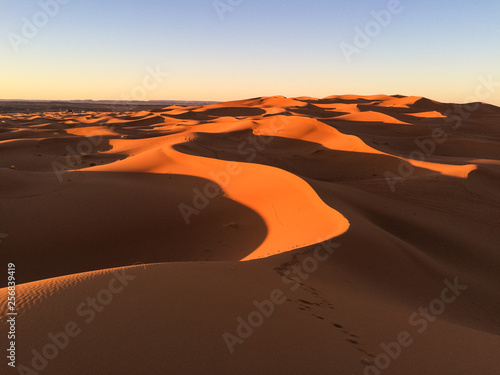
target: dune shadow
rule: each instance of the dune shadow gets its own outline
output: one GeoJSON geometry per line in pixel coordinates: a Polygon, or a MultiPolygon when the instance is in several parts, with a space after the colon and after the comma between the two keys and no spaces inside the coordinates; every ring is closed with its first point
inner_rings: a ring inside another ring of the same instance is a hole
{"type": "Polygon", "coordinates": [[[117,137],[112,136],[90,137],[71,135],[65,133],[60,135],[49,137],[42,139],[23,139],[25,138],[16,139],[15,142],[0,144],[0,151],[2,154],[0,161],[0,168],[13,168],[17,170],[28,171],[51,172],[69,170],[77,170],[94,166],[108,164],[116,161],[125,159],[128,155],[116,153],[115,154],[106,152],[112,149],[110,140],[117,137]]]}
{"type": "MultiPolygon", "coordinates": [[[[174,145],[174,149],[180,152],[192,155],[213,158],[230,161],[249,162],[276,167],[297,175],[322,181],[334,182],[359,181],[374,179],[383,179],[386,172],[398,173],[401,164],[409,166],[409,163],[393,156],[351,151],[342,151],[329,149],[317,143],[302,140],[270,136],[255,136],[250,129],[234,132],[221,134],[217,133],[198,133],[196,138],[187,142],[174,145]]],[[[414,176],[424,175],[436,172],[423,168],[415,167],[414,176]]]]}
{"type": "Polygon", "coordinates": [[[452,124],[444,119],[412,119],[412,125],[403,125],[374,122],[362,122],[344,121],[332,119],[318,119],[323,123],[334,128],[344,134],[356,136],[369,146],[379,151],[399,157],[409,158],[412,153],[416,152],[424,155],[424,161],[457,165],[467,164],[470,159],[500,159],[500,151],[497,140],[488,136],[488,132],[482,134],[476,123],[476,133],[467,134],[463,129],[457,130],[452,128],[452,124]]]}
{"type": "Polygon", "coordinates": [[[303,107],[289,108],[289,111],[295,114],[298,114],[303,116],[307,116],[315,118],[333,118],[348,114],[348,112],[335,111],[320,107],[310,103],[303,107]]]}
{"type": "Polygon", "coordinates": [[[210,116],[219,117],[227,116],[236,117],[241,117],[239,116],[247,117],[260,116],[266,114],[265,110],[261,108],[249,107],[222,107],[220,108],[213,108],[207,109],[202,113],[204,113],[210,116]]]}
{"type": "MultiPolygon", "coordinates": [[[[11,261],[16,263],[21,283],[52,277],[88,271],[128,265],[138,263],[239,260],[250,254],[263,242],[267,235],[267,228],[262,218],[251,209],[226,197],[220,187],[210,181],[193,176],[140,173],[100,172],[69,172],[68,176],[77,173],[81,176],[78,182],[61,184],[61,188],[25,198],[0,198],[0,211],[6,224],[2,229],[9,234],[9,241],[2,245],[4,251],[12,255],[11,261]]],[[[38,172],[35,190],[46,184],[54,184],[53,176],[46,172],[44,180],[38,172]]]]}
{"type": "Polygon", "coordinates": [[[202,122],[214,119],[220,117],[248,117],[261,116],[266,114],[266,111],[264,109],[252,107],[223,107],[219,108],[209,108],[202,111],[197,111],[189,110],[184,113],[178,114],[170,114],[167,110],[163,114],[172,118],[178,119],[197,120],[202,122]]]}

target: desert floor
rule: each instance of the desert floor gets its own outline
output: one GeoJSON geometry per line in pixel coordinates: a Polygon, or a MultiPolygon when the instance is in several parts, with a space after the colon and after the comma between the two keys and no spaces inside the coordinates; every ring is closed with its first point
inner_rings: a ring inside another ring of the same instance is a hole
{"type": "MultiPolygon", "coordinates": [[[[482,374],[500,374],[500,108],[488,104],[448,105],[421,97],[382,96],[334,96],[322,99],[270,97],[198,106],[173,106],[140,111],[67,113],[63,112],[0,114],[0,251],[4,270],[0,279],[0,310],[7,312],[7,263],[16,264],[16,369],[1,363],[1,374],[349,374],[482,374]]],[[[7,325],[2,319],[0,347],[8,353],[7,325]]]]}

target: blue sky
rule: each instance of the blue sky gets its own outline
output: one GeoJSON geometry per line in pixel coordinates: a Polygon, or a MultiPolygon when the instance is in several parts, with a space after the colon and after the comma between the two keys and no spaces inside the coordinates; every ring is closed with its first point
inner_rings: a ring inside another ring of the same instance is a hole
{"type": "MultiPolygon", "coordinates": [[[[1,0],[0,5],[0,48],[2,59],[0,66],[0,99],[120,99],[135,95],[141,99],[226,100],[271,95],[322,97],[335,94],[389,94],[420,95],[447,102],[463,102],[474,96],[481,78],[500,83],[500,2],[489,0],[460,0],[451,2],[423,0],[400,0],[399,12],[390,14],[390,21],[382,24],[374,19],[373,12],[389,12],[388,4],[398,0],[241,0],[220,0],[217,4],[233,10],[218,14],[213,0],[66,0],[61,4],[55,0],[1,0]],[[360,48],[354,43],[358,30],[372,32],[367,45],[360,48]],[[163,72],[160,79],[144,86],[144,81],[153,69],[163,72]],[[26,20],[35,24],[36,35],[22,34],[26,20]],[[55,3],[59,9],[44,17],[42,4],[55,3]],[[348,45],[358,49],[347,60],[340,45],[348,45]]],[[[500,105],[500,84],[484,101],[500,105]]]]}

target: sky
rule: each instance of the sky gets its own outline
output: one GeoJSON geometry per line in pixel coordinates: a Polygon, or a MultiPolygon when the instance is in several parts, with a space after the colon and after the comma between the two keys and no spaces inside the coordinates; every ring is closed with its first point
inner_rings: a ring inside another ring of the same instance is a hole
{"type": "Polygon", "coordinates": [[[486,0],[431,1],[427,0],[115,0],[0,0],[0,99],[189,100],[208,100],[221,101],[273,95],[321,97],[344,94],[394,94],[423,96],[444,102],[484,101],[500,106],[500,1],[486,0]]]}

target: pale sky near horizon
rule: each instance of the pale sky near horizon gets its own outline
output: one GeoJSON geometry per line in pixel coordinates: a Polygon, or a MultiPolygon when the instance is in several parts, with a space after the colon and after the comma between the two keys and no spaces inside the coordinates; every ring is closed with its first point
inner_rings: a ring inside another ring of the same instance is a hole
{"type": "Polygon", "coordinates": [[[389,19],[376,20],[372,12],[388,11],[388,4],[397,0],[179,0],[24,0],[3,0],[0,4],[0,48],[2,59],[0,66],[0,99],[68,99],[227,100],[274,95],[323,97],[336,94],[395,94],[424,96],[444,102],[484,101],[500,106],[500,2],[488,0],[459,0],[451,2],[424,0],[402,0],[389,19]],[[348,62],[341,48],[342,43],[357,48],[348,62]],[[365,40],[355,40],[358,30],[368,34],[365,40]],[[487,89],[481,80],[491,81],[487,89]]]}

